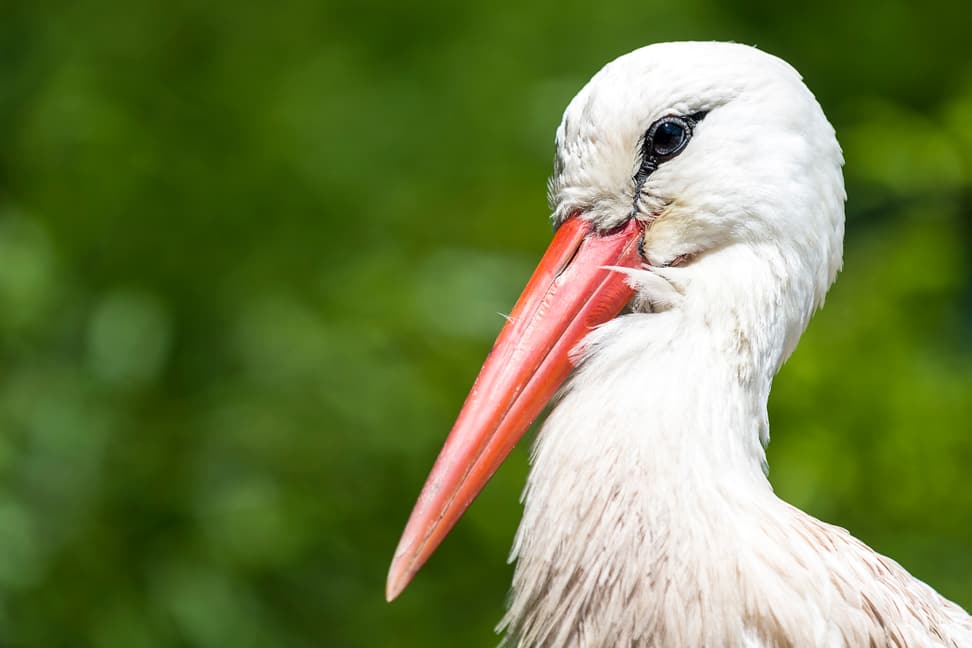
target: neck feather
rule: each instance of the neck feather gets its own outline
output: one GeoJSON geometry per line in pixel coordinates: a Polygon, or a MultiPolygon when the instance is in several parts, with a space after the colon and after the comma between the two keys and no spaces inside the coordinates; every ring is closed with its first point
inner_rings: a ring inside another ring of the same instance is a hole
{"type": "MultiPolygon", "coordinates": [[[[590,606],[628,600],[646,588],[667,586],[645,575],[665,575],[693,557],[683,548],[705,537],[717,545],[722,520],[774,497],[767,479],[764,446],[768,439],[767,402],[773,376],[792,350],[809,317],[812,287],[788,284],[784,277],[793,276],[780,257],[761,251],[736,247],[710,252],[684,268],[665,269],[664,277],[680,294],[679,299],[656,299],[642,290],[643,302],[675,302],[660,313],[631,313],[606,324],[588,336],[582,364],[538,435],[532,457],[532,468],[524,498],[525,509],[512,554],[518,561],[509,611],[503,625],[524,645],[566,645],[577,641],[576,630],[596,623],[590,606]]],[[[657,276],[644,285],[658,285],[657,276]]]]}

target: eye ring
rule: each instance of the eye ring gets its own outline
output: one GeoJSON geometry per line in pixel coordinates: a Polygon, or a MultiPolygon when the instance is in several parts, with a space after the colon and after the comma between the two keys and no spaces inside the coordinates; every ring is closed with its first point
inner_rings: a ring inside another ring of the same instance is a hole
{"type": "Polygon", "coordinates": [[[637,172],[633,178],[635,185],[633,195],[632,218],[638,213],[643,188],[649,176],[658,169],[659,165],[677,156],[685,149],[693,134],[694,127],[707,116],[707,111],[701,111],[688,115],[668,115],[659,119],[650,126],[641,141],[641,161],[637,172]]]}
{"type": "Polygon", "coordinates": [[[692,137],[692,122],[682,117],[673,115],[661,118],[653,124],[646,135],[645,142],[645,152],[648,158],[652,159],[656,164],[670,159],[680,154],[692,137]]]}

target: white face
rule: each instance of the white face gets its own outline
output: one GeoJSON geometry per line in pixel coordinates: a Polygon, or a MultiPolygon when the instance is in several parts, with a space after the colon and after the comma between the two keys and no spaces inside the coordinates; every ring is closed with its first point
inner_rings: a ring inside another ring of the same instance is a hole
{"type": "Polygon", "coordinates": [[[842,156],[831,125],[795,70],[781,60],[748,46],[720,43],[671,43],[647,46],[605,65],[569,104],[557,133],[556,167],[548,188],[556,222],[579,212],[606,231],[633,217],[648,223],[643,246],[645,261],[655,267],[691,262],[705,251],[736,244],[776,246],[783,255],[798,255],[820,275],[821,295],[832,282],[840,263],[843,229],[842,156]],[[651,156],[651,148],[664,153],[682,130],[687,141],[672,155],[651,156]]]}

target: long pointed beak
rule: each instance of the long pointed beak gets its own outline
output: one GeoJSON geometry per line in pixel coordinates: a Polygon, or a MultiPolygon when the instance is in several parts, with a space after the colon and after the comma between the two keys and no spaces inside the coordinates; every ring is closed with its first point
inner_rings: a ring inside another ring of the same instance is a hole
{"type": "Polygon", "coordinates": [[[609,270],[607,266],[640,267],[641,261],[638,250],[643,225],[634,219],[608,234],[595,233],[590,222],[576,215],[562,223],[500,333],[477,378],[423,488],[397,548],[387,579],[386,596],[389,601],[397,597],[427,560],[515,446],[572,369],[571,352],[591,329],[616,316],[634,294],[623,273],[609,270]]]}

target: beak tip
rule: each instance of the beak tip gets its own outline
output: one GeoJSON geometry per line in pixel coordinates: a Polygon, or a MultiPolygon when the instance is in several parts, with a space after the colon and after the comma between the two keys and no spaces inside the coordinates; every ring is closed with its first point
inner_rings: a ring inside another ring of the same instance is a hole
{"type": "Polygon", "coordinates": [[[386,583],[385,597],[387,602],[391,603],[399,596],[411,580],[413,574],[403,567],[401,563],[400,556],[396,556],[391,565],[386,583]]]}

